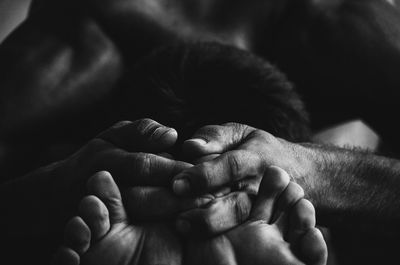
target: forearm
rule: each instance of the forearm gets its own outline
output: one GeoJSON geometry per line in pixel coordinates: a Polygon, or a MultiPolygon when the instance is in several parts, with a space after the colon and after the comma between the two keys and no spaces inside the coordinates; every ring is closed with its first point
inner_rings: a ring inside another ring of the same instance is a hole
{"type": "Polygon", "coordinates": [[[374,155],[365,151],[344,149],[335,147],[307,144],[302,146],[306,159],[313,159],[312,173],[301,177],[297,179],[298,183],[304,187],[307,195],[316,207],[319,219],[323,224],[332,226],[339,225],[355,226],[359,228],[378,229],[382,227],[391,227],[400,233],[397,225],[400,221],[400,195],[398,191],[400,184],[400,161],[374,155]]]}

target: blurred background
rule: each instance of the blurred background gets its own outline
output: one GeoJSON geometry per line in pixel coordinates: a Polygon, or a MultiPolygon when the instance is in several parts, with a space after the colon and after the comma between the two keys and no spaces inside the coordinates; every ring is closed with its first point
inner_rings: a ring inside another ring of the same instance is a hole
{"type": "Polygon", "coordinates": [[[31,0],[0,0],[0,42],[2,42],[7,35],[19,24],[23,21],[27,13],[28,8],[31,0]]]}

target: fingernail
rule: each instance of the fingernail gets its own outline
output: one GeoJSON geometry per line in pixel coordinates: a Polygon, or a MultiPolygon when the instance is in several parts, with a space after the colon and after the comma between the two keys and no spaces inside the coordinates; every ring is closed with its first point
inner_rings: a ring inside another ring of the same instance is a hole
{"type": "Polygon", "coordinates": [[[225,187],[219,190],[212,194],[217,198],[222,197],[228,194],[232,191],[231,187],[225,187]]]}
{"type": "Polygon", "coordinates": [[[168,127],[160,127],[158,128],[154,131],[152,136],[156,139],[163,137],[164,135],[171,134],[176,134],[177,136],[177,133],[175,129],[168,127]]]}
{"type": "Polygon", "coordinates": [[[190,184],[188,180],[184,178],[180,178],[182,179],[178,179],[173,182],[173,191],[178,195],[184,195],[190,192],[190,184]]]}
{"type": "Polygon", "coordinates": [[[215,199],[213,195],[212,197],[211,193],[210,195],[206,195],[202,197],[196,198],[193,202],[192,208],[201,208],[205,207],[211,202],[215,199]]]}
{"type": "Polygon", "coordinates": [[[207,141],[203,139],[199,138],[196,138],[192,139],[186,140],[186,142],[191,142],[195,143],[199,145],[206,145],[207,143],[207,141]]]}
{"type": "Polygon", "coordinates": [[[176,223],[176,227],[178,231],[184,234],[188,234],[189,233],[191,229],[191,225],[190,224],[187,220],[179,219],[176,223]]]}

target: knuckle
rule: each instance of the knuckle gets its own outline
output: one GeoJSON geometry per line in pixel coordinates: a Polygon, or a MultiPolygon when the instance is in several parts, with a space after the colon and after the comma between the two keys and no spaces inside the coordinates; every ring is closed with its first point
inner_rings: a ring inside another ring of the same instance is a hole
{"type": "Polygon", "coordinates": [[[244,124],[231,122],[230,123],[226,123],[222,125],[229,128],[230,128],[233,134],[234,138],[234,139],[238,139],[242,140],[250,133],[256,130],[256,129],[250,126],[244,124]]]}
{"type": "Polygon", "coordinates": [[[132,197],[136,199],[136,202],[142,203],[142,202],[146,201],[147,197],[148,197],[148,193],[145,189],[138,187],[134,187],[132,190],[132,197]]]}
{"type": "Polygon", "coordinates": [[[275,137],[271,134],[265,131],[257,129],[258,130],[253,131],[253,136],[263,142],[269,143],[275,140],[275,137]]]}
{"type": "Polygon", "coordinates": [[[236,180],[240,178],[247,177],[254,177],[262,175],[265,168],[265,162],[258,153],[252,151],[246,150],[235,150],[237,151],[232,151],[225,154],[229,169],[229,172],[232,180],[236,180]]]}
{"type": "Polygon", "coordinates": [[[110,128],[113,129],[119,129],[128,125],[132,124],[132,122],[130,121],[120,121],[116,123],[110,128]]]}
{"type": "Polygon", "coordinates": [[[214,211],[210,210],[205,212],[198,217],[200,218],[199,220],[202,227],[207,231],[211,233],[213,233],[218,230],[217,226],[218,226],[214,220],[213,215],[214,215],[214,211]]]}
{"type": "Polygon", "coordinates": [[[269,184],[272,190],[273,189],[278,191],[282,191],[288,187],[290,179],[286,172],[282,170],[275,169],[271,169],[274,171],[268,176],[267,176],[269,184]]]}
{"type": "Polygon", "coordinates": [[[230,122],[222,124],[222,126],[229,127],[234,127],[243,125],[235,122],[230,122]]]}
{"type": "Polygon", "coordinates": [[[212,139],[218,139],[222,137],[223,136],[222,127],[217,125],[207,125],[209,126],[205,126],[198,130],[193,138],[202,138],[209,141],[212,139]]]}
{"type": "Polygon", "coordinates": [[[133,187],[130,193],[130,199],[131,203],[135,210],[142,210],[142,206],[148,201],[149,194],[146,189],[144,189],[140,187],[133,187]]]}
{"type": "Polygon", "coordinates": [[[227,161],[229,168],[229,173],[231,177],[232,180],[236,180],[240,174],[242,168],[241,161],[242,156],[245,155],[243,152],[233,152],[229,154],[227,154],[227,161]]]}
{"type": "Polygon", "coordinates": [[[219,212],[219,208],[220,210],[222,203],[223,205],[223,199],[221,198],[217,198],[213,200],[207,205],[207,208],[206,208],[209,215],[212,215],[209,213],[212,213],[219,212]]]}
{"type": "Polygon", "coordinates": [[[139,119],[134,121],[133,123],[138,127],[144,126],[145,127],[152,123],[155,123],[155,121],[149,118],[142,118],[144,119],[139,119]]]}
{"type": "Polygon", "coordinates": [[[145,177],[150,176],[151,172],[152,165],[153,161],[153,157],[151,154],[145,153],[135,153],[133,156],[133,161],[134,173],[138,175],[138,176],[145,177]]]}
{"type": "Polygon", "coordinates": [[[292,182],[290,182],[288,188],[288,192],[294,195],[292,195],[296,200],[299,199],[303,198],[305,195],[304,191],[302,187],[296,183],[292,182]]]}
{"type": "Polygon", "coordinates": [[[148,206],[148,196],[149,196],[147,191],[141,187],[135,187],[128,189],[124,194],[125,206],[129,214],[136,219],[144,218],[146,213],[146,210],[148,206]]]}
{"type": "Polygon", "coordinates": [[[106,147],[106,143],[104,140],[97,138],[90,140],[85,147],[85,153],[90,154],[99,153],[97,152],[103,151],[106,147]]]}
{"type": "Polygon", "coordinates": [[[257,195],[259,187],[260,179],[258,176],[257,178],[253,178],[240,180],[235,183],[234,190],[239,191],[243,191],[250,195],[255,196],[257,195]]]}
{"type": "Polygon", "coordinates": [[[238,225],[245,221],[249,217],[251,205],[250,200],[247,194],[245,193],[237,193],[233,198],[233,202],[235,218],[235,219],[238,225]]]}
{"type": "Polygon", "coordinates": [[[198,174],[194,175],[197,176],[194,180],[200,182],[198,183],[201,188],[206,189],[212,186],[213,182],[213,175],[210,169],[207,165],[207,163],[202,163],[204,164],[199,165],[198,170],[198,174]]]}
{"type": "Polygon", "coordinates": [[[116,133],[120,131],[123,127],[127,126],[133,122],[127,121],[121,121],[116,123],[109,128],[99,134],[96,138],[102,139],[106,141],[111,141],[111,140],[116,133]]]}
{"type": "Polygon", "coordinates": [[[153,120],[149,119],[143,119],[138,121],[137,122],[137,127],[139,131],[139,132],[145,139],[152,140],[158,139],[162,134],[159,130],[161,128],[162,128],[166,127],[153,120]]]}
{"type": "Polygon", "coordinates": [[[149,119],[150,118],[146,118],[144,119],[136,120],[134,123],[135,127],[139,130],[138,131],[144,135],[148,134],[150,132],[148,131],[154,130],[154,127],[157,127],[161,125],[159,124],[153,120],[149,119]]]}

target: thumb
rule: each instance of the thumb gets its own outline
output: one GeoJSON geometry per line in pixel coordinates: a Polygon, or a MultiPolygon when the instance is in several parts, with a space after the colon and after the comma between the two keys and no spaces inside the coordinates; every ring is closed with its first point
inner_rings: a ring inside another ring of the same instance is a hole
{"type": "Polygon", "coordinates": [[[252,132],[256,130],[256,129],[249,126],[237,123],[229,123],[221,125],[211,125],[200,128],[190,139],[186,140],[183,144],[183,154],[189,158],[197,158],[214,154],[220,154],[226,152],[235,148],[252,132]]]}
{"type": "Polygon", "coordinates": [[[142,119],[133,122],[127,121],[123,121],[116,124],[109,129],[101,133],[97,138],[99,138],[109,142],[120,148],[124,149],[131,152],[143,152],[156,153],[163,152],[173,146],[177,140],[178,135],[175,129],[164,126],[151,119],[142,119]]]}

